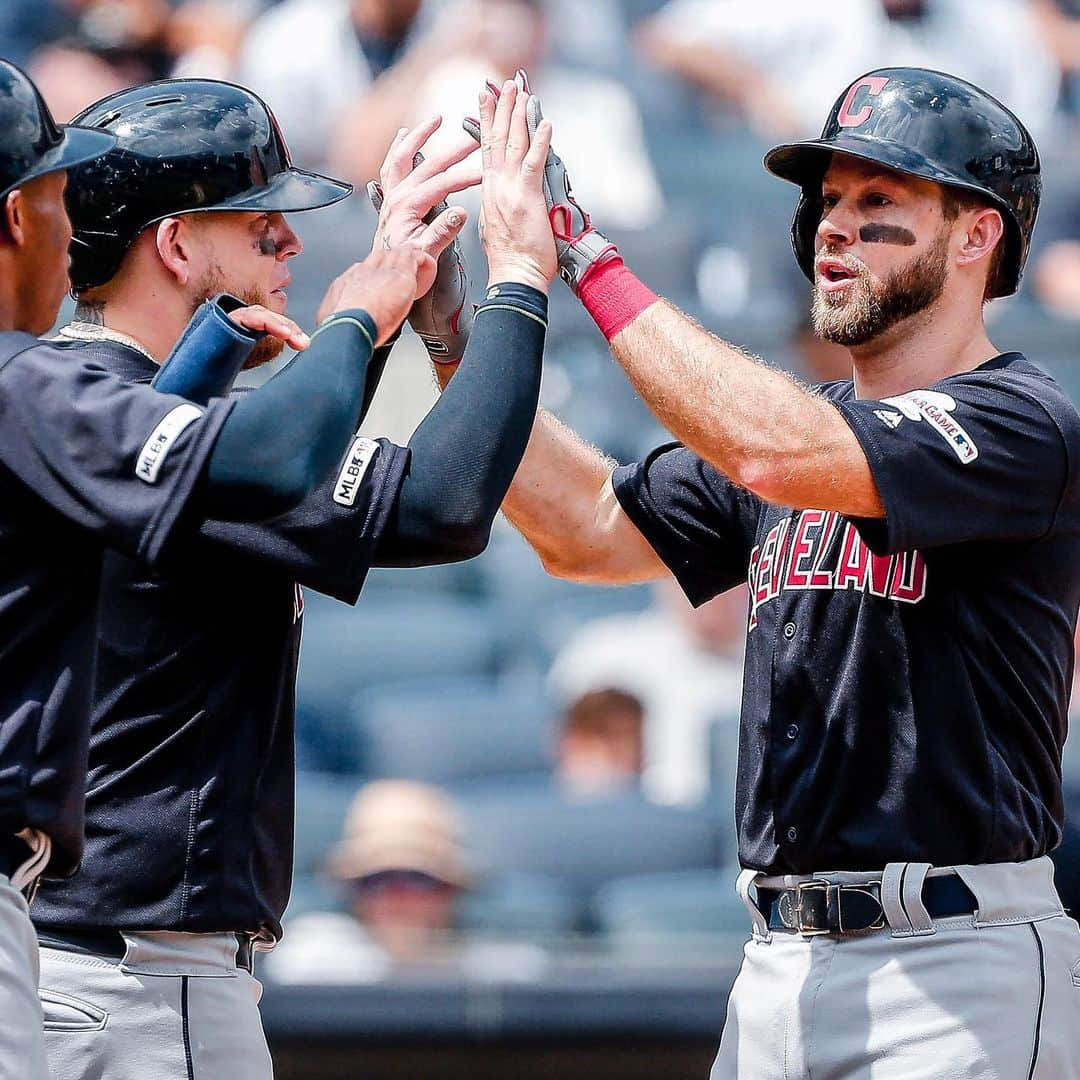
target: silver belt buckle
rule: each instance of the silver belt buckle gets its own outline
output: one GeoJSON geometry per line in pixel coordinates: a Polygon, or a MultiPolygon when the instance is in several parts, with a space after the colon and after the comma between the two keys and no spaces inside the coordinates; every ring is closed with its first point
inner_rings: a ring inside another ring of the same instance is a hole
{"type": "Polygon", "coordinates": [[[831,886],[829,882],[815,879],[804,882],[797,882],[795,888],[795,898],[794,918],[796,924],[794,928],[803,936],[813,936],[826,935],[830,932],[827,927],[808,927],[803,924],[803,893],[811,891],[820,891],[826,894],[831,886]]]}

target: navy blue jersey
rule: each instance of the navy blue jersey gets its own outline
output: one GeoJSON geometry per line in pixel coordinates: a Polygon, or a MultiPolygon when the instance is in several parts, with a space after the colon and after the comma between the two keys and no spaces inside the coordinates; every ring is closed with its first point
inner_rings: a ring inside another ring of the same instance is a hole
{"type": "Polygon", "coordinates": [[[29,826],[49,834],[53,844],[48,873],[62,876],[75,870],[83,847],[83,812],[98,589],[103,541],[152,564],[159,559],[182,517],[231,405],[220,401],[204,409],[145,388],[127,386],[64,345],[43,344],[26,334],[0,333],[0,797],[0,832],[11,834],[29,826]]]}
{"type": "MultiPolygon", "coordinates": [[[[205,521],[197,538],[175,545],[153,573],[113,550],[105,557],[87,800],[86,853],[80,874],[67,882],[43,883],[31,912],[38,925],[202,932],[231,930],[280,934],[280,918],[288,899],[292,868],[294,761],[294,689],[302,622],[302,585],[352,603],[358,597],[378,540],[393,509],[408,464],[408,449],[358,438],[333,473],[296,510],[260,525],[205,521]]],[[[149,381],[156,369],[151,359],[124,345],[104,340],[82,348],[123,379],[149,381]]]]}
{"type": "Polygon", "coordinates": [[[748,577],[751,599],[743,696],[736,805],[741,863],[773,874],[876,868],[898,859],[940,865],[1022,860],[1041,856],[1059,843],[1063,819],[1060,767],[1073,662],[1073,635],[1080,598],[1080,417],[1052,378],[1014,353],[924,389],[882,401],[856,400],[851,381],[821,387],[861,441],[886,510],[885,520],[849,520],[835,513],[770,505],[739,488],[684,447],[662,447],[642,463],[617,470],[614,481],[619,502],[697,605],[748,577]]]}

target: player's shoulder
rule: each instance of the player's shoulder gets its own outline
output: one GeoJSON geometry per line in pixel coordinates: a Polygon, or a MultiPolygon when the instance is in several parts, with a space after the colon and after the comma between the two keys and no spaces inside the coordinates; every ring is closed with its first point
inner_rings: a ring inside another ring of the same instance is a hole
{"type": "Polygon", "coordinates": [[[1070,440],[1080,440],[1080,414],[1065,388],[1047,370],[1018,352],[1003,353],[975,369],[943,380],[938,386],[946,392],[965,392],[973,404],[987,403],[992,404],[995,398],[1012,397],[1038,406],[1050,417],[1070,440]]]}
{"type": "Polygon", "coordinates": [[[851,379],[845,380],[835,380],[813,385],[812,389],[814,393],[831,401],[844,400],[854,395],[854,385],[851,379]]]}
{"type": "Polygon", "coordinates": [[[85,360],[81,357],[72,361],[70,343],[59,340],[38,338],[29,334],[18,332],[0,333],[0,369],[13,378],[18,378],[20,374],[31,375],[35,372],[46,373],[55,378],[76,374],[85,360]]]}
{"type": "Polygon", "coordinates": [[[0,333],[0,364],[4,364],[12,359],[33,349],[40,344],[39,340],[30,334],[19,331],[5,331],[0,333]]]}

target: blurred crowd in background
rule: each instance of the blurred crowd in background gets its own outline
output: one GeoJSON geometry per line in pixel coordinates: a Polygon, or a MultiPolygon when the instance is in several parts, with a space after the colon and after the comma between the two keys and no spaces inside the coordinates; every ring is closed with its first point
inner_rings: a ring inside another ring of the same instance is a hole
{"type": "MultiPolygon", "coordinates": [[[[293,220],[306,249],[295,262],[290,314],[309,325],[326,281],[367,249],[375,217],[362,194],[397,129],[438,111],[446,120],[436,139],[457,139],[484,80],[528,69],[582,202],[646,282],[716,331],[813,381],[845,376],[846,352],[813,339],[807,324],[808,290],[787,247],[794,192],[761,169],[762,152],[774,141],[816,135],[835,96],[854,77],[877,66],[911,64],[946,70],[984,86],[1020,115],[1041,145],[1047,188],[1022,296],[992,305],[991,334],[1001,347],[1022,349],[1080,395],[1080,172],[1080,0],[586,0],[0,0],[0,54],[28,68],[61,120],[124,85],[167,76],[223,77],[253,87],[274,109],[299,165],[352,180],[361,192],[343,205],[293,220]]],[[[746,595],[741,589],[693,611],[674,585],[591,590],[549,579],[519,537],[503,524],[483,557],[461,566],[374,572],[355,610],[308,593],[298,705],[298,817],[295,885],[283,943],[269,959],[269,974],[283,981],[374,981],[417,966],[453,967],[501,978],[529,978],[555,941],[584,939],[623,951],[701,935],[745,935],[746,915],[734,895],[734,776],[746,595]]],[[[578,431],[620,460],[632,460],[668,439],[609,360],[603,341],[564,288],[555,283],[543,399],[578,431]]],[[[434,394],[421,352],[405,335],[369,424],[404,439],[434,394]]],[[[1060,884],[1069,906],[1080,906],[1080,839],[1070,830],[1058,857],[1060,884]]],[[[1066,753],[1065,782],[1080,821],[1080,754],[1066,753]]],[[[465,243],[476,288],[487,280],[475,236],[465,243]]]]}

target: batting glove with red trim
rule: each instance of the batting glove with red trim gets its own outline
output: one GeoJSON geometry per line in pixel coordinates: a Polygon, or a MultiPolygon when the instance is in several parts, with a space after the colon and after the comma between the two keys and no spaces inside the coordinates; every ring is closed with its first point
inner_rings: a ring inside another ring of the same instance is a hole
{"type": "MultiPolygon", "coordinates": [[[[586,276],[600,264],[618,256],[618,247],[593,226],[589,214],[580,207],[573,194],[569,177],[563,161],[552,147],[548,154],[544,172],[543,188],[556,245],[560,278],[577,294],[586,276]]],[[[526,111],[530,140],[534,135],[543,117],[540,99],[531,94],[526,111]]],[[[481,139],[479,121],[468,117],[463,123],[465,130],[479,143],[481,139]]],[[[520,69],[516,75],[519,88],[530,93],[527,75],[520,69]]],[[[493,82],[487,81],[488,88],[497,98],[500,90],[493,82]]]]}

